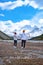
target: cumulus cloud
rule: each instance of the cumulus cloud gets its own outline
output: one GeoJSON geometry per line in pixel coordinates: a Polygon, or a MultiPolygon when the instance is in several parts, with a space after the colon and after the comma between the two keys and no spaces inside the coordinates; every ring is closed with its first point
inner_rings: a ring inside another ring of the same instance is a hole
{"type": "Polygon", "coordinates": [[[33,7],[36,8],[43,9],[43,0],[31,0],[29,4],[33,7]]]}
{"type": "Polygon", "coordinates": [[[0,23],[0,30],[4,31],[7,27],[2,20],[0,23]]]}
{"type": "Polygon", "coordinates": [[[6,9],[10,9],[8,10],[13,9],[15,8],[23,5],[23,2],[21,1],[16,1],[12,2],[10,1],[8,2],[0,3],[0,7],[2,10],[6,9]]]}
{"type": "Polygon", "coordinates": [[[39,19],[39,23],[40,27],[43,27],[43,19],[39,19]]]}
{"type": "Polygon", "coordinates": [[[43,24],[43,19],[40,19],[39,22],[41,24],[43,24]]]}
{"type": "Polygon", "coordinates": [[[11,2],[12,1],[2,3],[1,1],[0,3],[0,7],[2,10],[6,9],[10,10],[11,9],[15,9],[13,8],[19,7],[25,5],[25,6],[28,5],[33,6],[31,7],[36,8],[43,9],[43,0],[39,1],[40,0],[29,0],[21,1],[23,0],[19,0],[15,1],[11,2]]]}
{"type": "MultiPolygon", "coordinates": [[[[14,23],[13,21],[9,20],[8,21],[0,21],[0,30],[6,33],[6,34],[8,34],[8,35],[13,35],[13,33],[16,30],[18,34],[20,32],[20,29],[21,31],[24,29],[21,30],[22,27],[26,26],[26,25],[30,25],[33,28],[32,26],[34,26],[35,25],[35,23],[33,23],[33,21],[32,22],[28,20],[23,20],[19,22],[14,23]]],[[[43,23],[43,19],[40,19],[39,23],[40,23],[40,26],[42,26],[43,23]],[[41,21],[41,22],[40,22],[41,21]]],[[[36,34],[38,35],[38,31],[34,33],[34,35],[33,36],[35,36],[36,34]]],[[[27,29],[26,33],[28,33],[30,31],[27,29]]],[[[42,32],[39,32],[40,35],[42,32]]],[[[39,24],[37,24],[37,27],[39,24]]],[[[31,34],[33,34],[32,32],[31,34]]],[[[31,31],[31,30],[30,30],[31,31]]]]}
{"type": "Polygon", "coordinates": [[[31,21],[31,25],[32,27],[36,25],[36,26],[40,28],[42,25],[43,27],[43,11],[38,12],[34,17],[33,17],[31,21]]]}
{"type": "Polygon", "coordinates": [[[11,7],[13,3],[10,1],[8,2],[0,2],[0,7],[2,10],[6,9],[10,9],[10,7],[11,7]]]}
{"type": "Polygon", "coordinates": [[[38,8],[38,4],[34,1],[31,1],[30,4],[32,7],[37,8],[38,8]]]}
{"type": "Polygon", "coordinates": [[[8,34],[12,33],[12,31],[13,33],[15,29],[19,31],[20,29],[26,25],[30,25],[30,21],[26,20],[25,20],[18,22],[15,23],[10,20],[6,21],[2,22],[4,21],[0,21],[0,30],[8,34]]]}
{"type": "Polygon", "coordinates": [[[38,8],[43,9],[43,0],[36,0],[34,1],[38,4],[38,8]]]}

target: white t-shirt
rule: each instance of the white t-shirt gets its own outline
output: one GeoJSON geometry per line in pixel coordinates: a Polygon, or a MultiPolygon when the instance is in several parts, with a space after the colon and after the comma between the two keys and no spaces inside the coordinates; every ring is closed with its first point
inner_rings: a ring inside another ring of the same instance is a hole
{"type": "Polygon", "coordinates": [[[21,36],[21,40],[27,40],[28,38],[26,34],[24,33],[22,33],[21,36]]]}
{"type": "Polygon", "coordinates": [[[14,40],[17,40],[18,38],[17,34],[14,34],[14,40]]]}

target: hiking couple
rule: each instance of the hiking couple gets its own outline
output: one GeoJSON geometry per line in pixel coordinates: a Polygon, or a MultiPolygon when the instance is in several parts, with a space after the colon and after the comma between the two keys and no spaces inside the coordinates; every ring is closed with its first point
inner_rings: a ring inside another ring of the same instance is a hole
{"type": "MultiPolygon", "coordinates": [[[[28,38],[25,32],[25,30],[22,31],[24,32],[20,35],[21,43],[21,48],[25,48],[26,42],[28,38]]],[[[18,47],[17,46],[17,41],[18,37],[16,32],[14,32],[14,48],[18,47]]]]}

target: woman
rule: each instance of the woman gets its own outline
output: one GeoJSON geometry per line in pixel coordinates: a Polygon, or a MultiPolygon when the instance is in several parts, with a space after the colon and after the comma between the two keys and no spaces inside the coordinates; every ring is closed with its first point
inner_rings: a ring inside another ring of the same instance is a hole
{"type": "Polygon", "coordinates": [[[17,34],[18,33],[14,32],[14,48],[18,47],[17,46],[17,34]]]}

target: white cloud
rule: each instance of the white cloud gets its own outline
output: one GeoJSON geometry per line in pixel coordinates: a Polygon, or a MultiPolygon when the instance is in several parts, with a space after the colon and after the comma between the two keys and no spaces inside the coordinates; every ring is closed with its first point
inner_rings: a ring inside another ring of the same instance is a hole
{"type": "Polygon", "coordinates": [[[7,27],[2,20],[1,22],[0,20],[0,30],[4,31],[7,27]]]}
{"type": "Polygon", "coordinates": [[[15,1],[11,2],[12,1],[2,3],[1,1],[0,3],[0,7],[2,10],[6,9],[10,10],[11,9],[15,9],[13,8],[19,7],[25,5],[29,5],[33,7],[34,8],[36,8],[43,9],[43,0],[42,1],[36,0],[29,0],[21,1],[23,0],[19,0],[15,1]]]}
{"type": "Polygon", "coordinates": [[[32,27],[35,25],[40,28],[42,25],[43,27],[43,11],[38,12],[33,18],[32,17],[31,24],[32,27]]]}
{"type": "Polygon", "coordinates": [[[0,7],[2,10],[7,9],[8,6],[12,4],[11,2],[3,2],[5,3],[0,2],[0,7]]]}
{"type": "Polygon", "coordinates": [[[40,19],[39,22],[41,24],[43,24],[43,19],[40,19]]]}
{"type": "Polygon", "coordinates": [[[23,5],[23,2],[21,1],[16,1],[12,2],[10,1],[8,2],[0,3],[0,6],[2,10],[7,9],[14,9],[15,8],[23,5]]]}
{"type": "Polygon", "coordinates": [[[31,1],[29,5],[30,5],[35,8],[38,8],[38,4],[34,1],[31,1]]]}
{"type": "Polygon", "coordinates": [[[40,27],[43,27],[43,19],[39,19],[39,23],[40,27]]]}
{"type": "Polygon", "coordinates": [[[43,9],[43,0],[30,0],[30,3],[29,3],[32,7],[36,8],[43,9]]]}
{"type": "Polygon", "coordinates": [[[38,5],[39,10],[40,9],[43,9],[43,0],[35,0],[35,1],[38,5]]]}
{"type": "MultiPolygon", "coordinates": [[[[33,23],[33,22],[31,23],[31,21],[28,20],[23,20],[19,22],[16,22],[16,23],[12,22],[11,20],[8,20],[8,21],[0,21],[0,30],[6,33],[6,34],[8,34],[8,35],[13,35],[14,30],[17,30],[17,33],[21,32],[23,29],[21,30],[22,27],[24,27],[26,25],[34,26],[35,25],[35,23],[33,23]],[[33,24],[32,23],[33,23],[33,24]],[[21,31],[20,30],[21,30],[21,31]]],[[[42,32],[39,32],[39,34],[38,34],[38,31],[34,33],[34,35],[33,36],[35,36],[37,34],[37,35],[40,35],[42,32]]],[[[30,31],[27,28],[26,33],[30,31]]],[[[40,19],[42,21],[43,19],[40,19]]],[[[37,26],[38,26],[38,23],[37,26]]],[[[43,22],[42,23],[43,23],[43,22]]],[[[41,25],[41,24],[40,24],[41,25]]],[[[31,30],[30,30],[31,31],[31,30]]]]}
{"type": "Polygon", "coordinates": [[[26,20],[25,20],[18,22],[14,23],[10,20],[6,21],[0,21],[0,30],[2,30],[4,32],[8,34],[11,33],[16,29],[18,32],[23,26],[27,25],[30,25],[30,21],[26,20]]]}

